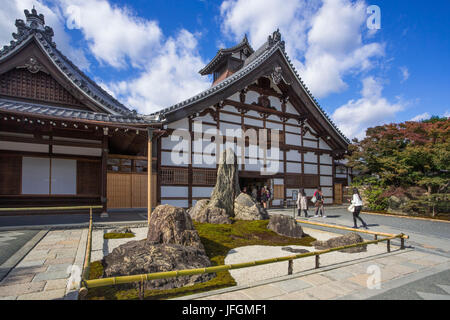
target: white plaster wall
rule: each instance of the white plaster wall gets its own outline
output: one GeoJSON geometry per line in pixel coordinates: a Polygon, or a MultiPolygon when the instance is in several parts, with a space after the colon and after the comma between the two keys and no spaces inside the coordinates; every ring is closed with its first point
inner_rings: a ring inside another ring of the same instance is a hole
{"type": "Polygon", "coordinates": [[[179,129],[184,129],[188,130],[189,128],[189,122],[188,118],[185,118],[178,120],[174,122],[168,124],[167,126],[168,128],[179,129]]]}
{"type": "Polygon", "coordinates": [[[184,150],[188,150],[189,146],[189,141],[186,139],[184,139],[180,136],[170,135],[172,136],[167,137],[163,137],[161,140],[161,145],[162,149],[172,150],[175,146],[178,146],[178,148],[184,150]],[[172,138],[176,141],[172,141],[171,139],[172,138]]]}
{"type": "Polygon", "coordinates": [[[320,182],[321,186],[332,186],[332,177],[324,176],[320,176],[320,182]]]}
{"type": "Polygon", "coordinates": [[[317,174],[318,172],[317,165],[308,164],[304,164],[304,168],[305,172],[303,173],[308,174],[317,174]]]}
{"type": "Polygon", "coordinates": [[[278,123],[268,122],[267,120],[266,124],[266,128],[271,129],[277,129],[281,131],[282,131],[283,127],[283,124],[282,123],[278,123]]]}
{"type": "Polygon", "coordinates": [[[62,146],[54,145],[53,148],[53,153],[56,154],[61,154],[78,155],[97,156],[101,156],[101,149],[99,148],[92,148],[76,147],[62,146]]]}
{"type": "Polygon", "coordinates": [[[319,143],[319,147],[320,149],[331,150],[331,147],[321,138],[320,137],[319,143]]]}
{"type": "Polygon", "coordinates": [[[183,153],[182,161],[182,163],[176,163],[173,161],[172,160],[172,152],[163,152],[165,151],[161,152],[161,163],[164,167],[165,165],[170,166],[176,166],[187,167],[189,162],[188,153],[183,153]]]}
{"type": "Polygon", "coordinates": [[[49,146],[44,144],[20,143],[22,142],[20,142],[0,141],[0,149],[3,150],[23,151],[48,153],[49,151],[49,146]]]}
{"type": "Polygon", "coordinates": [[[277,178],[272,181],[274,181],[274,185],[284,185],[284,179],[279,179],[277,178]]]}
{"type": "Polygon", "coordinates": [[[287,102],[286,105],[286,112],[289,113],[294,114],[298,114],[297,110],[296,110],[290,102],[287,102]]]}
{"type": "Polygon", "coordinates": [[[259,94],[257,92],[253,91],[248,91],[246,94],[246,96],[245,103],[250,104],[258,101],[259,94]]]}
{"type": "Polygon", "coordinates": [[[330,187],[322,187],[322,191],[325,197],[326,196],[330,196],[334,195],[332,193],[332,188],[330,187]]]}
{"type": "Polygon", "coordinates": [[[188,197],[188,187],[180,186],[161,186],[161,198],[183,197],[188,197]]]}
{"type": "Polygon", "coordinates": [[[192,187],[192,196],[195,197],[202,197],[209,198],[211,195],[213,188],[214,187],[192,187]]]}
{"type": "Polygon", "coordinates": [[[304,154],[304,161],[307,162],[317,163],[317,155],[312,152],[307,152],[305,153],[304,154]]]}
{"type": "Polygon", "coordinates": [[[307,147],[316,148],[317,148],[317,142],[313,141],[311,141],[303,139],[303,145],[307,147]]]}
{"type": "Polygon", "coordinates": [[[299,135],[289,134],[291,133],[287,133],[285,134],[286,138],[286,144],[298,146],[301,146],[301,136],[299,135]]]}
{"type": "Polygon", "coordinates": [[[161,204],[168,204],[177,207],[187,208],[188,206],[188,199],[184,200],[177,200],[165,199],[161,199],[161,204]]]}
{"type": "Polygon", "coordinates": [[[279,98],[271,96],[268,97],[271,103],[271,106],[275,108],[276,110],[281,111],[282,111],[281,104],[281,102],[279,98]]]}
{"type": "Polygon", "coordinates": [[[332,164],[332,157],[330,155],[326,154],[322,154],[320,157],[320,162],[326,164],[332,164]]]}
{"type": "Polygon", "coordinates": [[[287,132],[293,132],[291,133],[301,134],[301,132],[300,127],[290,126],[292,125],[286,125],[285,127],[287,132]]]}
{"type": "Polygon", "coordinates": [[[286,165],[286,172],[293,173],[301,173],[301,163],[295,163],[287,162],[286,165]]]}
{"type": "Polygon", "coordinates": [[[320,168],[320,170],[321,174],[332,175],[332,167],[330,166],[325,166],[321,165],[320,168]]]}
{"type": "Polygon", "coordinates": [[[259,120],[251,118],[245,117],[244,120],[244,124],[255,126],[262,128],[264,127],[264,124],[262,120],[259,120]]]}
{"type": "Polygon", "coordinates": [[[220,120],[228,121],[239,124],[240,126],[241,122],[241,117],[239,116],[232,115],[224,113],[221,113],[220,116],[220,120]]]}
{"type": "Polygon", "coordinates": [[[286,160],[295,161],[301,162],[301,154],[296,150],[288,150],[290,151],[286,152],[286,160]]]}

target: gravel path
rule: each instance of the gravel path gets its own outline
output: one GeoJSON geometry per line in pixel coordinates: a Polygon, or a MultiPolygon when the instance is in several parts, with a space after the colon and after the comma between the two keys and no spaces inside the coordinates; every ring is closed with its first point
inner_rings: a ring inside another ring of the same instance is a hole
{"type": "MultiPolygon", "coordinates": [[[[238,285],[246,285],[268,279],[287,275],[288,267],[288,262],[279,262],[276,263],[234,270],[230,270],[230,273],[236,281],[238,285]]],[[[231,264],[278,257],[293,255],[293,253],[282,250],[282,246],[262,246],[257,245],[241,247],[230,250],[225,259],[225,264],[231,264]]],[[[324,266],[367,257],[372,256],[386,252],[386,243],[381,243],[374,245],[369,245],[366,252],[356,253],[350,253],[332,252],[320,256],[320,265],[324,266]]],[[[293,267],[293,273],[296,273],[308,270],[313,269],[315,265],[315,256],[294,260],[293,267]]],[[[304,232],[319,240],[327,240],[333,237],[339,236],[339,234],[303,227],[304,232]]],[[[297,249],[305,249],[311,251],[317,251],[313,247],[299,246],[294,245],[289,247],[297,249]]],[[[391,250],[397,249],[391,245],[391,250]]]]}
{"type": "Polygon", "coordinates": [[[116,248],[121,245],[128,242],[136,240],[142,240],[147,237],[148,227],[143,227],[141,228],[130,228],[135,234],[135,238],[110,239],[103,239],[104,234],[114,230],[114,228],[108,229],[93,230],[92,237],[92,243],[91,262],[97,261],[102,259],[106,255],[112,252],[116,248]]]}

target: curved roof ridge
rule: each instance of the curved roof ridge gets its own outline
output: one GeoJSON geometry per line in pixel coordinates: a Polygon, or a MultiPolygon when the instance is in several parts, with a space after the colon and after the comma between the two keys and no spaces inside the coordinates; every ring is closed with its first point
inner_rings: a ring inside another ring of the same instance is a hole
{"type": "Polygon", "coordinates": [[[98,105],[107,112],[116,113],[124,115],[129,115],[135,113],[116,99],[102,88],[93,80],[82,71],[67,57],[58,49],[53,41],[53,29],[45,24],[44,16],[41,13],[39,16],[33,7],[31,15],[28,10],[24,10],[27,21],[25,22],[21,19],[16,19],[15,25],[18,32],[11,34],[15,40],[10,41],[10,45],[5,45],[0,51],[0,61],[6,58],[15,52],[24,45],[33,37],[35,38],[51,61],[57,65],[57,66],[72,83],[87,95],[98,105]]]}
{"type": "Polygon", "coordinates": [[[216,54],[207,65],[202,68],[199,72],[201,75],[205,75],[209,73],[211,68],[215,66],[220,60],[224,55],[230,54],[235,51],[246,46],[248,49],[250,54],[253,54],[254,50],[248,41],[247,35],[245,34],[243,40],[242,38],[241,42],[229,48],[222,48],[218,50],[216,54]]]}

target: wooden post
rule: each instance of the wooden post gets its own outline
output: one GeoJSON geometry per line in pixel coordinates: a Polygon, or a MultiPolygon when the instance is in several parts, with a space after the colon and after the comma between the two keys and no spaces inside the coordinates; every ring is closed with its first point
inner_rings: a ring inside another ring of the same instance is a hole
{"type": "Polygon", "coordinates": [[[390,240],[387,240],[387,252],[388,252],[392,251],[390,249],[390,240]]]}
{"type": "Polygon", "coordinates": [[[149,225],[152,208],[152,180],[151,182],[152,174],[152,144],[153,132],[153,128],[148,127],[147,129],[148,133],[148,151],[147,149],[148,157],[148,165],[147,163],[148,170],[147,168],[148,175],[147,180],[148,186],[148,190],[147,194],[148,198],[147,197],[148,215],[148,223],[149,225]]]}
{"type": "Polygon", "coordinates": [[[103,136],[102,147],[101,172],[101,180],[102,178],[101,187],[101,202],[103,207],[101,215],[102,218],[108,217],[107,208],[107,169],[108,147],[108,128],[103,128],[104,134],[103,136]]]}
{"type": "Polygon", "coordinates": [[[401,250],[405,249],[405,241],[403,237],[401,239],[401,250]]]}
{"type": "Polygon", "coordinates": [[[288,263],[288,275],[292,275],[293,271],[293,260],[289,260],[288,263]]]}
{"type": "Polygon", "coordinates": [[[315,257],[315,267],[316,269],[320,268],[320,257],[321,256],[317,255],[315,257]]]}

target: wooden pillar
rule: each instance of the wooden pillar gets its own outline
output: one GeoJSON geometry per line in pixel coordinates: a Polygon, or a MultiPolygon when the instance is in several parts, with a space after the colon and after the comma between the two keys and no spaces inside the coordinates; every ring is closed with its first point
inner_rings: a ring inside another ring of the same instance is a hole
{"type": "Polygon", "coordinates": [[[148,161],[147,166],[147,197],[148,217],[148,223],[149,225],[152,209],[152,157],[152,147],[153,129],[149,127],[147,128],[148,134],[148,140],[147,157],[148,161]]]}
{"type": "Polygon", "coordinates": [[[101,217],[108,217],[107,210],[107,169],[108,147],[108,128],[103,128],[103,133],[102,147],[101,170],[101,202],[103,207],[102,210],[101,217]]]}

